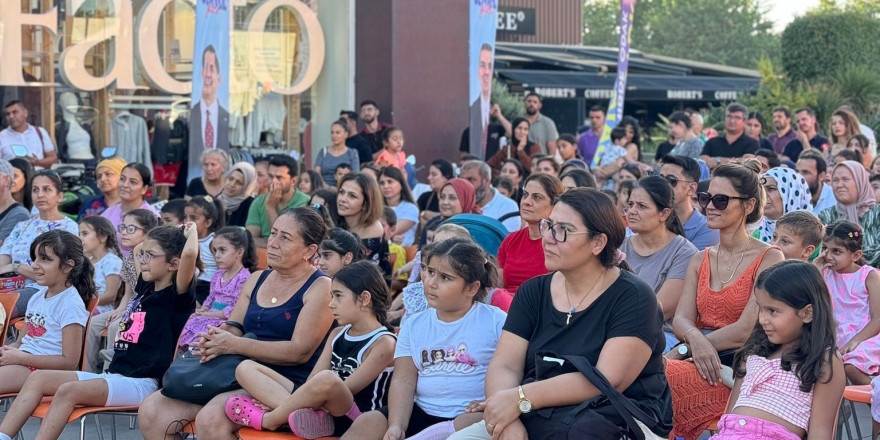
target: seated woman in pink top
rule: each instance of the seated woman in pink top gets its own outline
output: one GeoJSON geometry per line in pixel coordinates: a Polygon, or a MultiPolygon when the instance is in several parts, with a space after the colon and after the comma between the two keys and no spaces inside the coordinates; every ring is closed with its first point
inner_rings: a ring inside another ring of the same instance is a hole
{"type": "Polygon", "coordinates": [[[126,165],[123,169],[119,180],[118,191],[120,202],[110,206],[100,215],[110,221],[117,230],[117,238],[124,258],[131,252],[131,248],[125,245],[122,239],[122,233],[119,227],[123,222],[125,214],[135,209],[146,209],[159,217],[159,212],[145,200],[146,194],[152,184],[152,176],[150,170],[143,164],[134,162],[126,165]]]}
{"type": "Polygon", "coordinates": [[[709,440],[730,440],[746,438],[781,440],[832,438],[838,407],[846,381],[842,360],[835,349],[835,326],[828,288],[818,270],[808,263],[795,260],[787,260],[772,266],[760,274],[756,280],[754,294],[759,311],[758,323],[747,342],[735,356],[735,381],[726,412],[717,424],[721,431],[709,440]]]}
{"type": "Polygon", "coordinates": [[[498,259],[502,272],[505,289],[514,294],[521,284],[533,277],[546,274],[547,270],[544,263],[544,254],[539,226],[540,219],[548,218],[552,209],[552,201],[565,190],[558,178],[546,174],[536,173],[528,177],[525,181],[522,188],[522,198],[520,202],[520,216],[527,226],[507,236],[500,246],[498,252],[498,259]]]}

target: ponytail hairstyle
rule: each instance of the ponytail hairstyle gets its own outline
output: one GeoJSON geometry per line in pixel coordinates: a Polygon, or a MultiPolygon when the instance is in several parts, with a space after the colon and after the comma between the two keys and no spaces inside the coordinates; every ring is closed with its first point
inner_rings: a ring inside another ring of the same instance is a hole
{"type": "MultiPolygon", "coordinates": [[[[165,258],[166,262],[171,263],[174,258],[180,259],[187,240],[182,228],[175,226],[159,226],[150,230],[147,234],[147,239],[155,240],[165,254],[165,258]]],[[[205,269],[200,258],[196,258],[196,266],[200,271],[205,269]]]]}
{"type": "Polygon", "coordinates": [[[657,211],[661,212],[668,209],[670,213],[665,222],[666,228],[671,232],[686,238],[683,226],[674,209],[674,191],[672,185],[666,179],[659,176],[649,176],[641,178],[637,181],[634,188],[641,188],[647,193],[656,207],[657,211]]]}
{"type": "MultiPolygon", "coordinates": [[[[786,371],[793,371],[800,382],[800,391],[810,392],[815,384],[824,376],[823,369],[828,366],[828,381],[834,376],[832,358],[836,350],[836,329],[828,287],[818,269],[810,263],[794,260],[786,260],[772,266],[761,273],[756,280],[755,289],[762,289],[773,299],[784,303],[798,311],[810,306],[812,310],[812,320],[804,324],[796,346],[782,355],[781,368],[786,371]]],[[[745,360],[751,355],[766,357],[777,351],[781,347],[769,341],[760,323],[756,323],[751,335],[742,348],[736,352],[734,361],[736,378],[745,377],[745,360]]]]}
{"type": "Polygon", "coordinates": [[[332,228],[328,233],[326,238],[321,241],[319,249],[323,251],[331,251],[336,253],[343,257],[349,253],[353,256],[350,264],[362,260],[365,256],[365,251],[357,234],[352,233],[341,228],[332,228]]]}
{"type": "Polygon", "coordinates": [[[241,249],[244,251],[242,257],[242,265],[252,273],[257,271],[258,257],[254,241],[250,232],[244,228],[233,226],[228,226],[222,228],[215,233],[215,239],[221,237],[227,240],[236,249],[241,249]]]}
{"type": "Polygon", "coordinates": [[[154,213],[145,209],[138,208],[127,212],[123,216],[123,220],[127,217],[131,217],[141,227],[148,233],[149,231],[158,226],[158,219],[154,213]]]}
{"type": "Polygon", "coordinates": [[[88,224],[95,232],[99,240],[103,239],[105,240],[104,245],[107,250],[120,257],[122,256],[117,239],[117,235],[111,222],[106,218],[99,216],[84,217],[80,222],[80,224],[88,224]]]}
{"type": "Polygon", "coordinates": [[[224,227],[225,225],[225,216],[223,207],[220,200],[209,195],[194,197],[188,201],[186,206],[201,209],[207,220],[211,222],[208,227],[208,232],[212,233],[224,227]]]}
{"type": "Polygon", "coordinates": [[[427,261],[443,258],[455,272],[459,276],[464,279],[466,286],[475,282],[479,282],[479,289],[474,297],[474,301],[484,302],[488,294],[488,289],[494,285],[493,280],[498,280],[498,270],[494,263],[490,261],[485,251],[478,245],[472,241],[454,238],[437,243],[431,251],[427,261]]]}
{"type": "MultiPolygon", "coordinates": [[[[766,197],[762,183],[759,174],[761,171],[761,163],[755,159],[746,159],[740,164],[730,163],[717,166],[713,172],[712,179],[719,178],[725,178],[730,182],[734,189],[744,197],[755,200],[754,208],[751,212],[745,213],[745,222],[748,224],[755,223],[763,217],[763,207],[766,201],[766,197]]],[[[740,205],[745,212],[745,204],[748,200],[740,200],[740,205]]]]}
{"type": "MultiPolygon", "coordinates": [[[[864,232],[860,225],[847,220],[839,220],[827,226],[823,242],[829,242],[833,241],[838,244],[844,247],[847,251],[852,252],[863,251],[864,232]]],[[[863,256],[855,263],[861,266],[867,265],[866,261],[863,256]]]]}
{"type": "Polygon", "coordinates": [[[353,292],[356,300],[366,291],[371,295],[371,302],[372,310],[378,321],[390,331],[394,331],[388,320],[388,309],[390,298],[390,292],[381,270],[378,266],[369,261],[362,260],[344,267],[336,273],[333,281],[338,282],[353,292]]]}
{"type": "Polygon", "coordinates": [[[86,308],[91,297],[96,296],[97,291],[94,282],[95,271],[92,264],[85,255],[81,241],[75,234],[59,229],[54,229],[41,234],[30,244],[30,257],[32,261],[36,261],[38,257],[47,258],[46,248],[51,249],[59,259],[59,268],[67,266],[71,269],[65,284],[76,288],[86,308]]]}
{"type": "Polygon", "coordinates": [[[621,269],[631,271],[625,259],[620,259],[619,249],[624,240],[626,231],[622,217],[616,207],[613,199],[603,192],[592,188],[572,188],[562,194],[554,201],[554,205],[561,203],[572,209],[578,214],[587,230],[590,231],[590,238],[603,233],[607,239],[606,245],[597,257],[601,265],[605,268],[610,268],[616,266],[621,269]]]}

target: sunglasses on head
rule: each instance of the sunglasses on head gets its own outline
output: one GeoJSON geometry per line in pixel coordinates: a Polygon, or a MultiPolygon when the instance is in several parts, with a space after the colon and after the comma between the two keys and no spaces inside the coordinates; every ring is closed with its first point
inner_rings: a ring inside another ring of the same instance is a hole
{"type": "Polygon", "coordinates": [[[707,192],[699,192],[697,195],[697,200],[699,204],[703,209],[707,209],[710,202],[711,202],[715,209],[723,211],[727,208],[731,199],[745,200],[749,200],[749,197],[739,197],[720,194],[713,195],[707,192]]]}
{"type": "Polygon", "coordinates": [[[690,183],[694,183],[694,181],[690,180],[686,180],[680,179],[677,177],[673,175],[667,175],[659,174],[659,176],[663,178],[669,182],[673,188],[676,187],[679,182],[690,183]]]}

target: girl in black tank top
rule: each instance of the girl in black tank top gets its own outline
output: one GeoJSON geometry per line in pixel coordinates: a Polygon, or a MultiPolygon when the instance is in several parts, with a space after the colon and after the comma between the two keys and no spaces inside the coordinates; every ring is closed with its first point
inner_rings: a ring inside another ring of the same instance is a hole
{"type": "Polygon", "coordinates": [[[334,329],[307,381],[295,389],[294,383],[255,361],[246,361],[239,365],[236,374],[243,389],[252,396],[232,395],[226,402],[226,415],[237,424],[260,430],[274,430],[288,423],[295,435],[308,439],[343,434],[359,414],[387,406],[387,393],[390,385],[396,336],[387,324],[387,303],[389,292],[382,273],[376,265],[366,261],[359,261],[340,270],[333,281],[330,306],[338,323],[344,327],[334,329]],[[272,411],[266,411],[255,405],[254,399],[264,402],[271,401],[282,390],[292,395],[272,411]]]}

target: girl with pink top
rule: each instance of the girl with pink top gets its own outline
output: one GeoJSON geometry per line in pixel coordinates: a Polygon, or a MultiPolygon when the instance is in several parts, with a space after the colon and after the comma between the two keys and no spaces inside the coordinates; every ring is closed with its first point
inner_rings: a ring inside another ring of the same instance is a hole
{"type": "Polygon", "coordinates": [[[227,320],[239,297],[245,282],[251,273],[257,270],[258,259],[254,242],[250,233],[245,229],[238,227],[224,227],[214,234],[214,238],[210,245],[217,266],[217,270],[210,281],[210,292],[201,307],[196,309],[194,313],[187,322],[180,337],[179,346],[184,349],[198,340],[200,333],[207,332],[209,326],[218,327],[227,320]]]}
{"type": "Polygon", "coordinates": [[[808,263],[795,260],[787,260],[770,267],[759,275],[755,283],[754,294],[759,311],[757,324],[749,338],[735,358],[735,381],[726,412],[718,422],[719,432],[709,440],[731,440],[749,438],[771,440],[832,439],[837,411],[846,381],[842,361],[836,353],[834,319],[828,289],[819,272],[808,263]]]}
{"type": "Polygon", "coordinates": [[[880,374],[880,288],[880,276],[875,269],[865,263],[862,250],[864,233],[860,226],[847,220],[841,220],[828,225],[823,243],[823,250],[814,262],[822,271],[826,283],[830,291],[836,325],[837,345],[843,358],[847,378],[855,385],[869,385],[872,377],[880,374]]]}

